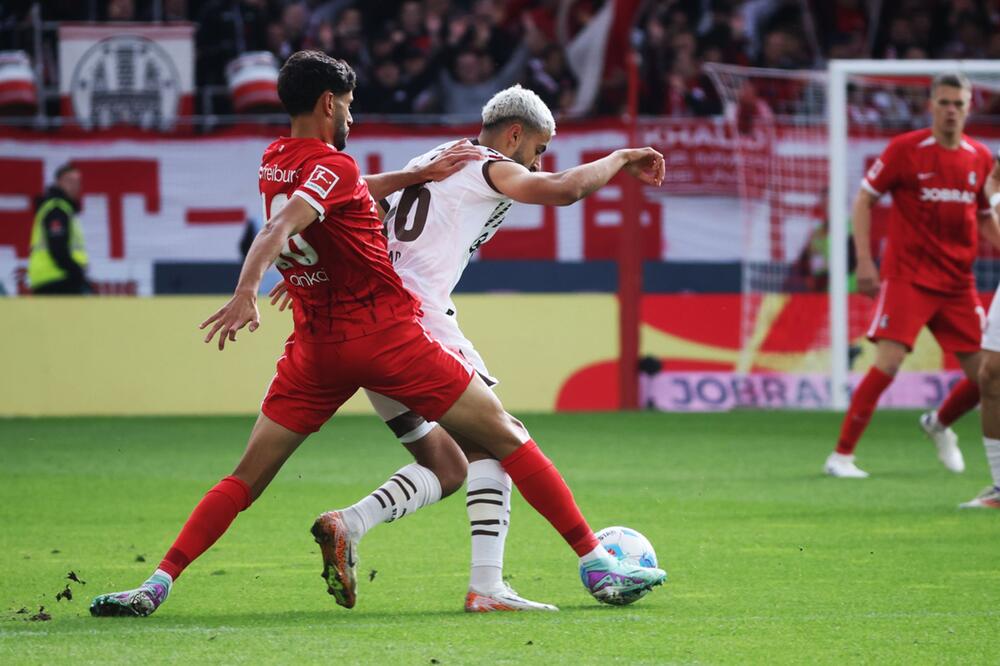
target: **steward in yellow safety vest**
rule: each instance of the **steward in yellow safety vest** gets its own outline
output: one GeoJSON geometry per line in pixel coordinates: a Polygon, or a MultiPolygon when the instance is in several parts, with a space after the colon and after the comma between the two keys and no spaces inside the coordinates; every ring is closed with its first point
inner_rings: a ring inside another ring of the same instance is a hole
{"type": "Polygon", "coordinates": [[[81,187],[80,171],[70,163],[59,167],[56,173],[56,181],[38,201],[31,238],[31,251],[28,267],[28,281],[34,294],[78,294],[91,293],[91,288],[85,276],[88,261],[81,226],[77,217],[81,187]]]}

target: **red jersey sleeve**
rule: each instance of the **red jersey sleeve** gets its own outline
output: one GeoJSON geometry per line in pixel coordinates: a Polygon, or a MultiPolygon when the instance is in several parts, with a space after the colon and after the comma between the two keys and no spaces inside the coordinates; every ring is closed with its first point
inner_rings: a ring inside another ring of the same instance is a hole
{"type": "Polygon", "coordinates": [[[900,171],[906,162],[903,143],[895,138],[890,142],[881,155],[869,168],[861,184],[862,188],[877,197],[892,189],[898,183],[900,171]]]}
{"type": "Polygon", "coordinates": [[[984,215],[990,213],[991,209],[988,198],[985,193],[985,188],[981,187],[977,193],[977,213],[984,215]]]}
{"type": "Polygon", "coordinates": [[[359,169],[354,159],[344,153],[332,152],[307,163],[303,169],[301,182],[292,195],[302,198],[316,210],[321,221],[332,211],[345,205],[352,200],[360,175],[359,169]]]}

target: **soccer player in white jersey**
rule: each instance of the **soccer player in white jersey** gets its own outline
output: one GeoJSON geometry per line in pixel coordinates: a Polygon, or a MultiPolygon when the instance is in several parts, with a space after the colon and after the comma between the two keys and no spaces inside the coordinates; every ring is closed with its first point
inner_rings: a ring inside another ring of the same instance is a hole
{"type": "MultiPolygon", "coordinates": [[[[982,358],[978,376],[981,399],[981,417],[984,446],[992,478],[992,485],[984,489],[977,497],[960,505],[963,508],[1000,509],[1000,284],[997,289],[989,309],[986,326],[982,339],[982,358]]],[[[998,158],[988,179],[985,184],[985,191],[989,198],[990,207],[997,213],[1000,202],[1000,158],[998,158]]]]}
{"type": "MultiPolygon", "coordinates": [[[[555,121],[545,103],[533,92],[517,85],[497,93],[483,108],[481,133],[475,142],[482,154],[447,179],[409,187],[390,196],[383,204],[390,257],[406,288],[422,301],[422,324],[431,336],[468,362],[489,385],[497,384],[479,353],[458,327],[456,306],[450,297],[473,253],[496,233],[513,202],[546,205],[571,205],[603,186],[623,169],[646,184],[660,185],[664,172],[663,156],[651,148],[618,150],[598,160],[557,173],[540,172],[540,160],[555,132],[555,121]]],[[[525,610],[555,611],[556,607],[523,599],[502,578],[504,545],[509,525],[511,480],[497,459],[454,432],[449,433],[419,416],[400,403],[375,393],[367,392],[374,408],[402,443],[418,457],[421,451],[447,451],[457,440],[469,461],[467,476],[467,512],[471,529],[471,573],[465,608],[469,612],[525,610]]],[[[399,490],[390,481],[351,507],[327,514],[344,521],[354,544],[375,524],[394,520],[396,508],[389,496],[399,490]]],[[[411,160],[407,169],[428,163],[460,141],[449,141],[411,160]]],[[[272,292],[272,304],[283,296],[281,283],[272,292]]]]}

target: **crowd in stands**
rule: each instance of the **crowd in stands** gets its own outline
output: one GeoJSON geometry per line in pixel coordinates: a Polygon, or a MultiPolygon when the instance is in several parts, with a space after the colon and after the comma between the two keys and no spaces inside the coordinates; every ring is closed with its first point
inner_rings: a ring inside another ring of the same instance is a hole
{"type": "MultiPolygon", "coordinates": [[[[199,85],[225,84],[225,64],[244,51],[271,51],[280,61],[299,48],[315,48],[349,61],[360,75],[355,107],[359,113],[395,114],[428,113],[475,115],[492,92],[517,81],[537,91],[558,114],[573,109],[579,82],[565,48],[609,1],[630,4],[630,0],[165,0],[46,0],[43,4],[44,20],[187,20],[197,23],[197,80],[199,85]]],[[[1000,4],[987,0],[719,0],[646,0],[639,2],[630,41],[640,55],[641,111],[649,114],[682,116],[719,114],[722,105],[702,66],[714,62],[789,69],[818,68],[829,58],[1000,58],[1000,4]]],[[[30,1],[16,0],[0,6],[0,48],[25,48],[22,35],[30,1]]],[[[625,105],[624,84],[610,75],[587,113],[619,114],[625,105]]],[[[855,106],[862,115],[876,102],[859,97],[855,106]]]]}

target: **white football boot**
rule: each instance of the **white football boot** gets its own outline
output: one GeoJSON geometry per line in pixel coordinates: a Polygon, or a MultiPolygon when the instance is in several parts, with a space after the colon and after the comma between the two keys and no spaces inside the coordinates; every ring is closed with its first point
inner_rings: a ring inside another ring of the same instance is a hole
{"type": "Polygon", "coordinates": [[[975,498],[958,506],[961,508],[996,509],[1000,509],[1000,487],[994,486],[990,486],[985,489],[975,498]]]}
{"type": "Polygon", "coordinates": [[[480,593],[470,588],[465,600],[465,612],[473,612],[518,611],[559,611],[556,606],[531,601],[519,596],[507,583],[502,583],[500,587],[487,593],[480,593]]]}
{"type": "Polygon", "coordinates": [[[854,455],[846,455],[838,453],[835,450],[827,459],[824,465],[824,472],[828,475],[840,478],[866,478],[870,475],[856,466],[854,455]]]}
{"type": "Polygon", "coordinates": [[[958,436],[951,428],[943,425],[937,420],[937,411],[930,411],[920,415],[919,424],[924,433],[936,444],[939,459],[946,469],[954,473],[962,473],[965,469],[964,458],[958,446],[958,436]]]}

